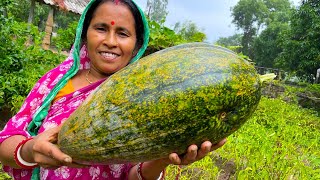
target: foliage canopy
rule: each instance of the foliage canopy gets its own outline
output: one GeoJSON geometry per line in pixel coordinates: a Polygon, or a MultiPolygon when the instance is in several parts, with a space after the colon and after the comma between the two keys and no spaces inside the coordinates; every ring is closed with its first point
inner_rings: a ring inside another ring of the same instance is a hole
{"type": "Polygon", "coordinates": [[[241,42],[241,51],[252,59],[258,66],[262,66],[270,68],[281,68],[298,77],[302,80],[313,82],[313,78],[315,77],[316,69],[320,67],[320,49],[319,42],[320,40],[319,1],[313,0],[304,0],[298,8],[294,8],[288,0],[240,0],[232,9],[233,22],[237,28],[243,31],[241,42]]]}

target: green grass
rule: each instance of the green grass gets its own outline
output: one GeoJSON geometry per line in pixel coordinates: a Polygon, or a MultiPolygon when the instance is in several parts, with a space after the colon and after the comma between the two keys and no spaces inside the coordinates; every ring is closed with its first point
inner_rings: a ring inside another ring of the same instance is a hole
{"type": "MultiPolygon", "coordinates": [[[[294,104],[290,104],[278,99],[274,99],[262,98],[257,110],[247,123],[236,132],[228,137],[228,141],[223,147],[212,153],[202,160],[184,167],[179,171],[177,166],[170,166],[167,170],[167,180],[173,180],[178,173],[181,180],[234,179],[262,179],[266,180],[281,179],[300,179],[315,180],[320,178],[320,119],[316,112],[308,109],[304,109],[294,104]]],[[[6,176],[0,174],[0,179],[6,176]]]]}
{"type": "Polygon", "coordinates": [[[2,164],[0,162],[0,180],[11,180],[12,178],[10,176],[3,172],[2,168],[2,164]]]}
{"type": "MultiPolygon", "coordinates": [[[[289,104],[279,99],[272,99],[262,98],[258,108],[254,114],[240,130],[228,137],[228,142],[221,148],[202,160],[189,166],[182,168],[180,175],[181,179],[269,179],[306,179],[310,180],[320,179],[320,119],[313,110],[303,109],[293,104],[289,104]]],[[[173,179],[178,172],[177,167],[171,166],[168,170],[168,179],[173,179]]]]}

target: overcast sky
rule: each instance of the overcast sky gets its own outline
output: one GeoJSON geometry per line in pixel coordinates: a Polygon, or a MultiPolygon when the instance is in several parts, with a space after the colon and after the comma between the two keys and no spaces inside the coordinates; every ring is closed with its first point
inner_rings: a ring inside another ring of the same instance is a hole
{"type": "MultiPolygon", "coordinates": [[[[207,36],[207,41],[211,43],[215,41],[220,37],[226,37],[234,35],[237,31],[235,27],[231,22],[232,20],[230,8],[236,5],[239,0],[176,0],[168,0],[168,9],[169,13],[167,17],[165,25],[170,28],[172,28],[176,22],[183,22],[189,20],[195,23],[207,36]]],[[[145,11],[147,0],[135,0],[136,3],[145,11]]],[[[301,0],[289,0],[295,4],[296,6],[299,5],[301,0]]]]}

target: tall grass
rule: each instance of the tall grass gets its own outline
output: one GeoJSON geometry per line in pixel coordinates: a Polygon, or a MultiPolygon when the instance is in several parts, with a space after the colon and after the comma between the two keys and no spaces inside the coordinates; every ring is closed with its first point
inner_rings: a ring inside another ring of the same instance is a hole
{"type": "Polygon", "coordinates": [[[303,109],[296,105],[286,103],[279,99],[274,99],[262,98],[257,110],[244,126],[238,131],[228,137],[228,141],[224,146],[202,160],[189,166],[184,167],[180,170],[175,166],[170,166],[167,170],[167,179],[174,179],[179,172],[180,179],[282,179],[305,179],[312,180],[320,179],[320,118],[315,114],[316,112],[307,109],[303,109]]]}

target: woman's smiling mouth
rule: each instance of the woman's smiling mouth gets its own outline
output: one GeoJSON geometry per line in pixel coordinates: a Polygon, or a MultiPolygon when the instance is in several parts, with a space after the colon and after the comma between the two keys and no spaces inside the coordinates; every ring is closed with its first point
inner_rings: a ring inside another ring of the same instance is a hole
{"type": "Polygon", "coordinates": [[[106,52],[100,52],[100,55],[105,59],[112,60],[118,57],[119,57],[119,55],[114,53],[106,52]]]}

